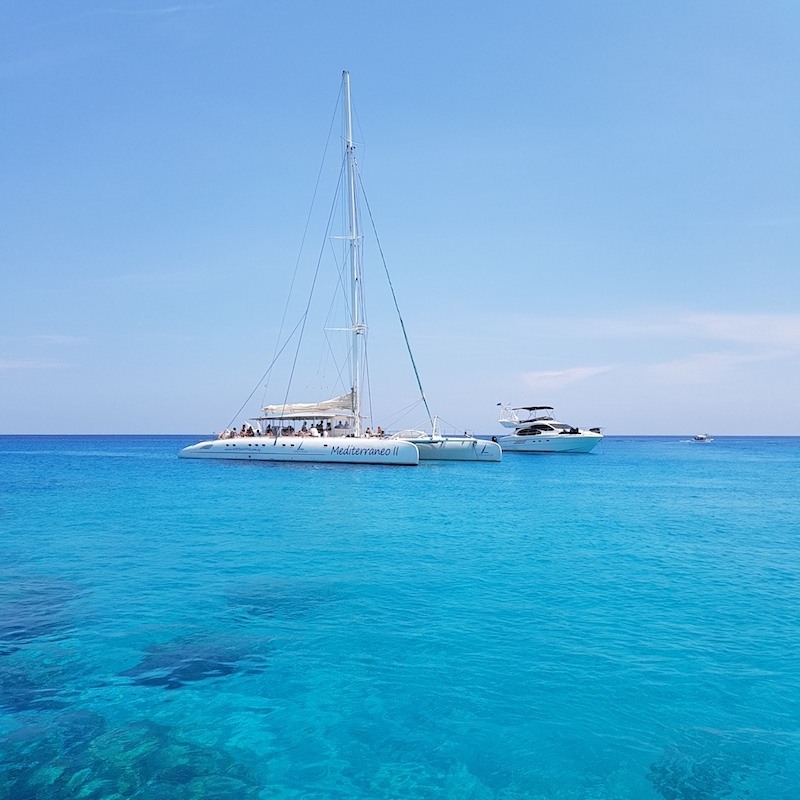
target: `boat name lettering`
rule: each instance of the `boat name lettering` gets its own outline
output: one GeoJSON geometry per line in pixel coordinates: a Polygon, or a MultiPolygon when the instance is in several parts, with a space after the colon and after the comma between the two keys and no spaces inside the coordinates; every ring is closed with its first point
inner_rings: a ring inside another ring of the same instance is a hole
{"type": "MultiPolygon", "coordinates": [[[[372,448],[348,446],[346,447],[334,446],[331,453],[338,455],[382,456],[388,456],[392,454],[392,448],[372,448]]],[[[398,449],[394,448],[395,452],[398,449]]]]}

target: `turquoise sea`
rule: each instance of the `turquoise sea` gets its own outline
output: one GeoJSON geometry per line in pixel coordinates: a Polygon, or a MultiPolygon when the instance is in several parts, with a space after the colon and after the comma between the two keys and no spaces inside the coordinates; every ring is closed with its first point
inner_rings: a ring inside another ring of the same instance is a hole
{"type": "Polygon", "coordinates": [[[672,438],[608,437],[591,456],[506,456],[501,464],[430,463],[411,468],[179,461],[176,451],[201,437],[8,437],[0,437],[0,799],[147,798],[169,799],[372,798],[763,800],[800,798],[800,438],[720,438],[708,445],[672,438]]]}

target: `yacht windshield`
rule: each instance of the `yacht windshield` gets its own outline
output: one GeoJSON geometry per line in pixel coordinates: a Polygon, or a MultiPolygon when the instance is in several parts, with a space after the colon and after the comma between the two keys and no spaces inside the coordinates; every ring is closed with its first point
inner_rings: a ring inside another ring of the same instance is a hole
{"type": "Polygon", "coordinates": [[[551,432],[555,429],[548,424],[536,423],[538,424],[527,426],[519,430],[517,434],[521,436],[534,435],[551,432]]]}

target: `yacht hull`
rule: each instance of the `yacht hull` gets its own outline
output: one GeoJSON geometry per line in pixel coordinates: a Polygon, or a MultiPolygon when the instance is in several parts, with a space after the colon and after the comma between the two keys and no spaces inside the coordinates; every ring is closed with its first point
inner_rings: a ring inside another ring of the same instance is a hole
{"type": "Polygon", "coordinates": [[[413,443],[418,449],[420,461],[438,460],[443,461],[481,461],[498,462],[502,460],[502,450],[497,443],[487,440],[481,440],[470,437],[435,437],[419,437],[402,440],[413,443]]]}
{"type": "Polygon", "coordinates": [[[319,463],[374,464],[413,466],[419,463],[420,456],[418,448],[412,442],[400,441],[383,441],[370,438],[334,437],[305,437],[293,436],[263,437],[241,437],[233,439],[218,439],[201,442],[182,449],[177,456],[184,458],[284,462],[319,463]]]}
{"type": "Polygon", "coordinates": [[[586,431],[582,431],[576,434],[532,435],[511,435],[499,437],[498,442],[504,452],[541,453],[589,453],[603,439],[602,434],[586,431]]]}

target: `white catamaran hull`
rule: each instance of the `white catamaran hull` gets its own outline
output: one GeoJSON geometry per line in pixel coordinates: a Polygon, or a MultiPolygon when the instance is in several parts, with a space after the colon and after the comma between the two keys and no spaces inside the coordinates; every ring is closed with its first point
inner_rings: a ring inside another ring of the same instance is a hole
{"type": "Polygon", "coordinates": [[[201,442],[182,449],[178,455],[182,458],[217,459],[284,462],[368,464],[401,465],[413,466],[419,463],[420,456],[418,448],[411,442],[395,440],[379,440],[363,437],[312,437],[286,436],[262,437],[241,437],[233,439],[218,439],[201,442]]]}
{"type": "Polygon", "coordinates": [[[430,436],[426,437],[409,438],[401,440],[413,443],[419,449],[419,457],[420,461],[433,460],[462,461],[487,461],[498,462],[502,460],[502,450],[497,443],[487,440],[481,440],[470,437],[445,437],[430,436]]]}
{"type": "Polygon", "coordinates": [[[603,439],[602,434],[589,431],[581,431],[580,433],[572,434],[511,435],[498,437],[498,442],[504,452],[545,453],[588,453],[603,439]]]}

